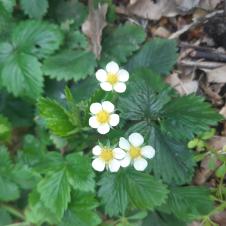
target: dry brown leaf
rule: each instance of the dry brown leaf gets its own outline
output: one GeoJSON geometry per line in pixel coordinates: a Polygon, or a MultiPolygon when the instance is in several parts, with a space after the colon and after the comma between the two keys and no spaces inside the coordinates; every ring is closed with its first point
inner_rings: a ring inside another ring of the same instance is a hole
{"type": "Polygon", "coordinates": [[[182,95],[186,95],[197,92],[198,88],[198,82],[190,79],[181,79],[179,78],[177,73],[173,73],[167,77],[165,81],[175,89],[178,93],[182,95]]]}
{"type": "Polygon", "coordinates": [[[175,0],[176,3],[179,9],[185,12],[189,11],[197,6],[198,6],[198,5],[200,1],[201,0],[188,0],[190,1],[186,0],[175,0]]]}
{"type": "Polygon", "coordinates": [[[101,46],[102,32],[105,26],[107,25],[106,20],[105,20],[108,7],[107,3],[102,5],[99,5],[97,9],[94,9],[90,7],[91,8],[88,16],[85,22],[83,23],[82,28],[83,33],[88,37],[90,42],[90,46],[92,51],[95,55],[97,59],[99,59],[101,52],[101,46]]]}
{"type": "Polygon", "coordinates": [[[163,16],[171,17],[177,15],[178,13],[177,6],[176,8],[176,3],[173,1],[164,0],[160,0],[156,3],[150,0],[132,0],[128,6],[127,9],[128,13],[131,14],[147,19],[154,20],[158,20],[163,16]]]}
{"type": "Polygon", "coordinates": [[[217,150],[219,150],[223,149],[224,146],[226,146],[226,136],[214,136],[208,143],[209,146],[217,150]]]}
{"type": "Polygon", "coordinates": [[[216,8],[217,5],[221,2],[223,1],[221,0],[201,0],[199,6],[200,8],[210,11],[216,8]]]}
{"type": "Polygon", "coordinates": [[[220,111],[219,113],[224,116],[225,120],[226,118],[226,104],[220,111]]]}
{"type": "Polygon", "coordinates": [[[221,83],[226,83],[226,64],[225,66],[212,70],[206,72],[208,80],[208,82],[221,83]]]}
{"type": "Polygon", "coordinates": [[[214,222],[215,222],[220,226],[225,226],[226,224],[226,209],[224,212],[216,213],[212,218],[214,222]]]}

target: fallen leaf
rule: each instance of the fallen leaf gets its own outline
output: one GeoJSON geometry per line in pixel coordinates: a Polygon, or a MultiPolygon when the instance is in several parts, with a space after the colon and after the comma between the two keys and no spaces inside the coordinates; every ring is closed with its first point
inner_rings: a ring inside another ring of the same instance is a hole
{"type": "Polygon", "coordinates": [[[178,13],[177,6],[176,8],[176,3],[173,1],[164,0],[160,0],[155,3],[151,0],[140,0],[136,1],[132,0],[128,6],[127,9],[128,13],[131,14],[147,19],[154,20],[158,20],[163,16],[171,17],[177,15],[178,13]]]}
{"type": "Polygon", "coordinates": [[[83,23],[82,28],[83,33],[89,38],[90,42],[90,46],[92,51],[95,55],[97,59],[99,59],[101,52],[101,46],[102,32],[105,26],[107,25],[106,20],[105,20],[108,7],[107,3],[102,5],[99,5],[97,9],[95,9],[92,7],[90,7],[90,11],[88,16],[85,22],[83,23]]]}
{"type": "Polygon", "coordinates": [[[188,0],[190,1],[186,0],[175,0],[176,3],[179,9],[185,12],[189,11],[196,7],[199,4],[200,0],[188,0]]]}
{"type": "Polygon", "coordinates": [[[182,95],[186,95],[197,92],[198,88],[198,82],[191,79],[181,79],[179,78],[177,73],[173,73],[167,77],[165,81],[175,89],[178,93],[182,95]]]}
{"type": "Polygon", "coordinates": [[[225,66],[212,70],[206,72],[208,80],[208,82],[221,83],[226,83],[226,64],[225,66]]]}
{"type": "Polygon", "coordinates": [[[217,150],[221,150],[225,145],[226,147],[226,137],[224,136],[214,136],[208,143],[208,145],[217,150]]]}
{"type": "Polygon", "coordinates": [[[224,116],[225,120],[226,118],[226,104],[220,111],[219,113],[224,116]]]}
{"type": "Polygon", "coordinates": [[[201,0],[199,6],[199,7],[208,11],[214,10],[219,3],[223,1],[221,0],[201,0]]]}
{"type": "Polygon", "coordinates": [[[225,226],[226,224],[226,211],[222,212],[219,212],[215,214],[212,218],[214,222],[215,222],[220,226],[225,226]]]}

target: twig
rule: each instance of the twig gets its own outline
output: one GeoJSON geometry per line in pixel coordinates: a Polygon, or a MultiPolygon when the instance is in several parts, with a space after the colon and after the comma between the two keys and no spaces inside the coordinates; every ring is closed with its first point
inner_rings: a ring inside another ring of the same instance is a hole
{"type": "Polygon", "coordinates": [[[213,62],[209,62],[205,61],[205,62],[194,61],[186,60],[181,60],[183,61],[179,61],[178,64],[178,65],[190,67],[202,68],[209,69],[213,69],[226,65],[226,64],[222,63],[213,62]]]}
{"type": "Polygon", "coordinates": [[[211,52],[203,51],[192,51],[194,52],[190,53],[190,57],[197,59],[204,59],[209,61],[220,62],[226,62],[226,55],[224,54],[214,52],[210,51],[211,52]]]}
{"type": "Polygon", "coordinates": [[[203,17],[201,17],[196,20],[190,24],[186,25],[181,29],[177,31],[171,35],[170,35],[169,39],[176,39],[180,37],[180,36],[189,30],[194,28],[195,27],[201,24],[206,22],[209,19],[219,14],[223,14],[224,12],[223,10],[219,10],[208,14],[203,17]]]}
{"type": "Polygon", "coordinates": [[[9,212],[9,213],[22,220],[25,220],[25,217],[24,216],[20,211],[13,207],[7,204],[1,204],[0,207],[4,209],[9,212]]]}

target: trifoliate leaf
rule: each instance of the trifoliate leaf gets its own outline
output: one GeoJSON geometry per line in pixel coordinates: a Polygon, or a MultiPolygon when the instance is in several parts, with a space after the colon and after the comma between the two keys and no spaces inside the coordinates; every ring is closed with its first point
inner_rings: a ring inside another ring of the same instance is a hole
{"type": "Polygon", "coordinates": [[[74,127],[70,121],[67,113],[65,109],[58,103],[56,101],[45,98],[41,98],[38,102],[38,107],[41,117],[46,121],[47,125],[48,128],[55,134],[61,136],[65,136],[69,134],[74,128],[74,127]]]}
{"type": "Polygon", "coordinates": [[[127,170],[122,170],[116,174],[104,174],[99,183],[100,186],[99,193],[98,193],[101,198],[104,205],[106,213],[111,216],[120,214],[125,212],[129,201],[131,203],[136,207],[142,209],[151,209],[162,204],[166,198],[168,191],[165,185],[163,185],[160,181],[149,175],[144,173],[138,172],[131,169],[127,170]],[[111,196],[108,195],[111,194],[111,196]]]}
{"type": "Polygon", "coordinates": [[[22,95],[28,96],[34,99],[39,97],[40,96],[42,92],[43,80],[42,72],[40,66],[40,64],[36,58],[31,55],[30,55],[23,53],[12,53],[7,59],[4,64],[2,68],[1,77],[2,85],[6,87],[8,91],[12,93],[16,96],[22,95]]]}
{"type": "Polygon", "coordinates": [[[100,224],[101,223],[101,219],[100,218],[95,211],[97,204],[92,194],[88,193],[75,193],[74,197],[73,197],[68,210],[66,211],[61,223],[57,226],[73,226],[77,225],[82,226],[96,226],[100,224]]]}
{"type": "Polygon", "coordinates": [[[159,209],[166,211],[168,213],[172,213],[180,219],[185,220],[192,220],[197,218],[198,217],[206,215],[213,209],[213,202],[210,197],[210,192],[207,188],[190,186],[191,187],[175,187],[170,189],[170,191],[167,202],[159,209]]]}
{"type": "Polygon", "coordinates": [[[152,212],[145,218],[143,223],[142,226],[186,226],[186,223],[176,218],[175,216],[162,213],[163,212],[152,212]]]}
{"type": "Polygon", "coordinates": [[[67,163],[67,170],[68,180],[71,185],[74,189],[77,189],[83,191],[94,191],[95,182],[94,179],[94,174],[91,166],[91,162],[89,158],[76,153],[75,154],[71,154],[67,155],[66,159],[67,163]]]}
{"type": "MultiPolygon", "coordinates": [[[[148,70],[141,70],[134,74],[133,74],[126,93],[119,98],[119,108],[121,112],[121,117],[131,121],[133,124],[126,133],[139,132],[147,137],[146,142],[154,147],[156,151],[156,155],[150,162],[149,167],[153,168],[154,174],[165,181],[163,182],[181,184],[190,182],[193,172],[193,166],[192,155],[188,149],[182,144],[178,142],[161,132],[159,125],[164,118],[164,107],[171,101],[176,101],[171,97],[175,95],[163,82],[161,78],[152,73],[148,70]]],[[[177,128],[177,125],[173,126],[177,128]]],[[[171,129],[175,131],[175,128],[171,129]]]]}
{"type": "Polygon", "coordinates": [[[58,49],[63,40],[63,36],[62,33],[59,28],[55,25],[46,22],[40,21],[26,20],[28,21],[21,22],[13,31],[12,36],[12,40],[13,44],[19,48],[21,50],[27,53],[31,53],[39,58],[44,58],[51,54],[56,50],[58,49]]]}
{"type": "Polygon", "coordinates": [[[50,173],[50,174],[40,181],[37,187],[37,189],[40,195],[40,199],[44,204],[46,207],[50,209],[52,213],[56,214],[57,218],[58,219],[59,219],[63,216],[64,212],[67,208],[68,204],[70,201],[70,186],[68,182],[67,174],[65,169],[63,169],[58,171],[50,173]]]}
{"type": "Polygon", "coordinates": [[[145,32],[141,26],[139,26],[132,24],[126,23],[126,24],[119,26],[115,29],[113,30],[109,29],[107,33],[103,36],[102,53],[102,61],[104,65],[112,60],[114,60],[119,63],[125,63],[128,57],[131,56],[134,51],[138,49],[140,44],[145,40],[145,32]]]}
{"type": "Polygon", "coordinates": [[[48,7],[48,0],[20,0],[21,7],[26,15],[27,15],[31,18],[40,19],[44,16],[47,11],[48,7]]]}
{"type": "Polygon", "coordinates": [[[192,139],[194,135],[208,130],[210,125],[211,126],[217,125],[218,121],[223,119],[221,115],[216,112],[208,103],[204,102],[204,99],[200,97],[192,95],[187,95],[189,96],[184,96],[173,99],[168,103],[164,106],[163,111],[164,119],[160,122],[162,130],[167,134],[172,137],[178,139],[192,139]]]}
{"type": "Polygon", "coordinates": [[[73,50],[75,51],[67,50],[69,51],[64,51],[53,56],[48,58],[44,63],[43,68],[44,73],[52,78],[54,78],[58,80],[65,80],[67,81],[73,79],[71,80],[77,81],[83,78],[85,78],[89,75],[93,74],[96,64],[95,58],[93,54],[91,52],[82,50],[73,50]]]}
{"type": "Polygon", "coordinates": [[[11,137],[12,127],[11,123],[10,123],[6,117],[0,114],[0,142],[3,141],[9,141],[10,137],[11,137]]]}
{"type": "Polygon", "coordinates": [[[172,69],[177,59],[177,51],[176,42],[172,40],[163,39],[157,38],[155,38],[144,45],[137,54],[130,59],[127,65],[127,69],[131,72],[137,69],[145,67],[150,68],[150,69],[158,74],[163,75],[167,75],[172,69]]]}

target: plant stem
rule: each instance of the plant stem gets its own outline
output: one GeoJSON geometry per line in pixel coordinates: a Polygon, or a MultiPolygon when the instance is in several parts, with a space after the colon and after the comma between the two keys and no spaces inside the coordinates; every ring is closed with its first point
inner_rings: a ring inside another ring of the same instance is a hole
{"type": "Polygon", "coordinates": [[[5,204],[1,204],[0,206],[14,216],[17,217],[22,220],[25,220],[25,218],[23,214],[15,208],[9,205],[5,204]]]}
{"type": "Polygon", "coordinates": [[[16,223],[8,225],[5,226],[31,226],[31,224],[27,222],[19,222],[21,223],[16,223]]]}

